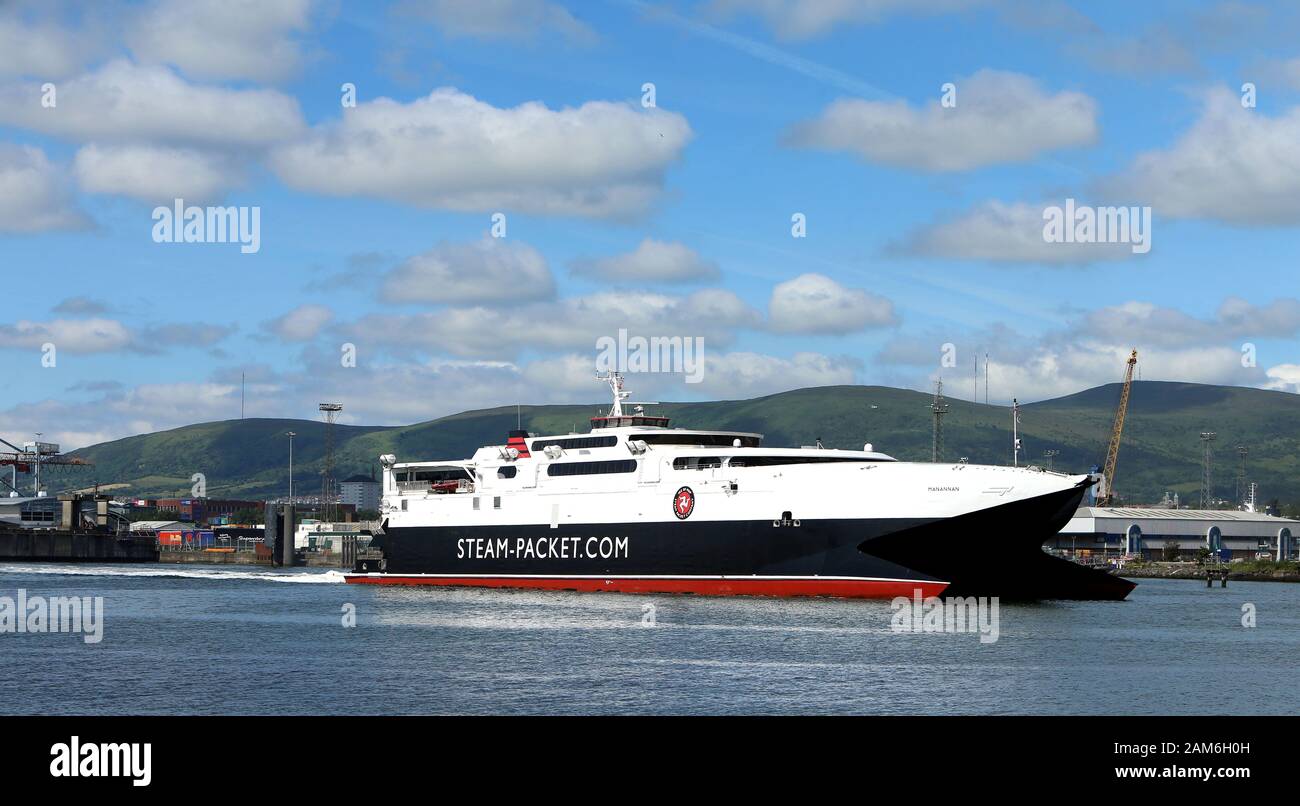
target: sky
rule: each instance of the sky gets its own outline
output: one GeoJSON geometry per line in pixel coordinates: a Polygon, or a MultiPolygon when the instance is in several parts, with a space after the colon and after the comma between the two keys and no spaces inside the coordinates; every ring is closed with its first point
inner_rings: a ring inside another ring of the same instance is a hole
{"type": "Polygon", "coordinates": [[[1300,303],[1295,282],[1300,200],[1300,9],[1287,2],[1062,2],[1058,0],[589,0],[398,0],[390,4],[316,0],[155,0],[85,4],[0,0],[0,362],[0,437],[62,442],[64,449],[205,421],[245,416],[316,418],[319,401],[343,403],[342,423],[398,425],[507,403],[598,403],[608,396],[594,379],[602,337],[688,338],[701,349],[702,370],[629,374],[636,399],[740,399],[808,386],[852,383],[898,386],[1002,404],[1047,399],[1121,379],[1130,349],[1139,349],[1139,377],[1300,391],[1300,303]],[[236,208],[257,227],[257,242],[171,242],[157,227],[179,198],[183,207],[236,208]],[[1129,207],[1144,233],[1069,243],[1044,236],[1048,211],[1129,207]]]}

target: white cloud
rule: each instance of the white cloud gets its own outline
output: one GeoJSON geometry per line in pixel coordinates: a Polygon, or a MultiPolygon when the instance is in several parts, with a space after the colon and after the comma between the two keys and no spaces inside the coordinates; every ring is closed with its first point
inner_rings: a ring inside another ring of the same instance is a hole
{"type": "Polygon", "coordinates": [[[87,228],[91,222],[76,206],[61,170],[49,162],[44,152],[34,147],[0,143],[0,232],[24,233],[87,228]]]}
{"type": "MultiPolygon", "coordinates": [[[[934,368],[927,374],[931,382],[942,375],[954,395],[969,398],[973,346],[981,346],[980,376],[982,400],[983,353],[990,355],[991,402],[1006,403],[1014,396],[1025,402],[1055,397],[1122,380],[1125,362],[1131,349],[1138,348],[1140,379],[1285,389],[1293,373],[1285,363],[1269,369],[1242,366],[1242,343],[1251,339],[1291,339],[1300,333],[1300,300],[1283,297],[1261,305],[1227,297],[1211,316],[1198,317],[1179,310],[1139,301],[1130,301],[1074,315],[1059,328],[1036,337],[1022,335],[1000,325],[973,334],[937,333],[925,338],[897,339],[876,356],[879,363],[934,368]],[[959,357],[957,368],[939,368],[939,350],[942,342],[957,344],[959,357]]],[[[898,382],[921,386],[909,372],[901,372],[898,382]]]]}
{"type": "Polygon", "coordinates": [[[1213,317],[1201,319],[1179,310],[1145,302],[1131,301],[1090,311],[1070,331],[1077,335],[1105,333],[1117,342],[1154,345],[1172,348],[1200,345],[1220,344],[1225,340],[1251,338],[1294,338],[1300,331],[1300,300],[1283,298],[1264,305],[1255,305],[1239,298],[1227,298],[1213,317]]]}
{"type": "Polygon", "coordinates": [[[304,304],[281,316],[265,323],[265,327],[283,339],[289,341],[308,341],[315,338],[320,332],[334,317],[333,312],[327,307],[315,304],[304,304]]]}
{"type": "Polygon", "coordinates": [[[62,79],[80,70],[87,61],[103,51],[102,35],[98,32],[89,28],[71,28],[60,25],[50,19],[41,19],[45,10],[36,2],[25,3],[12,1],[6,4],[0,4],[0,75],[18,75],[50,80],[62,79]]]}
{"type": "Polygon", "coordinates": [[[574,40],[590,40],[595,36],[590,28],[578,20],[562,5],[546,0],[413,0],[402,7],[404,11],[431,21],[450,36],[486,39],[524,39],[538,36],[544,32],[555,32],[574,40]]]}
{"type": "MultiPolygon", "coordinates": [[[[1133,345],[1106,338],[1075,343],[1042,345],[1027,355],[992,357],[989,370],[991,394],[990,402],[1004,404],[1016,397],[1023,402],[1058,397],[1100,385],[1122,381],[1125,362],[1133,345]]],[[[1241,353],[1233,347],[1158,347],[1140,348],[1139,359],[1142,380],[1161,380],[1194,383],[1252,386],[1263,385],[1262,370],[1241,367],[1241,353]]]]}
{"type": "MultiPolygon", "coordinates": [[[[1007,203],[990,200],[962,213],[911,233],[902,244],[891,245],[891,251],[914,255],[999,262],[1021,262],[1057,265],[1080,265],[1101,260],[1122,260],[1135,257],[1132,243],[1076,243],[1050,242],[1044,239],[1044,211],[1050,204],[1007,203]]],[[[1053,201],[1050,205],[1063,207],[1065,201],[1053,201]]]]}
{"type": "Polygon", "coordinates": [[[847,357],[833,357],[811,352],[799,352],[789,358],[746,352],[734,352],[716,356],[706,354],[703,379],[699,386],[704,394],[733,398],[752,397],[807,387],[848,384],[855,383],[855,377],[860,366],[859,362],[847,357]]]}
{"type": "Polygon", "coordinates": [[[994,164],[1024,162],[1054,149],[1091,144],[1097,140],[1096,104],[1091,97],[1071,90],[1048,95],[1033,78],[1015,73],[981,70],[968,78],[956,80],[956,107],[942,108],[936,87],[936,97],[918,109],[902,101],[881,102],[849,98],[837,99],[816,119],[795,125],[786,140],[792,146],[854,153],[868,162],[935,172],[962,171],[994,164]]]}
{"type": "Polygon", "coordinates": [[[710,347],[732,342],[735,329],[759,325],[762,317],[731,292],[721,289],[704,289],[683,297],[640,291],[605,291],[581,297],[501,308],[450,308],[431,313],[407,315],[374,315],[365,317],[347,328],[352,341],[388,346],[395,351],[435,351],[460,356],[507,359],[526,349],[545,351],[566,350],[595,351],[598,337],[616,337],[620,329],[627,329],[630,335],[703,338],[710,347]]]}
{"type": "MultiPolygon", "coordinates": [[[[704,363],[699,383],[687,383],[683,373],[660,372],[627,374],[626,386],[637,400],[730,399],[749,398],[802,388],[854,383],[862,363],[852,358],[803,351],[787,357],[750,352],[715,353],[706,346],[703,355],[704,363]]],[[[570,354],[531,362],[521,367],[520,372],[534,392],[544,389],[566,402],[606,402],[603,398],[604,390],[592,381],[597,368],[593,355],[570,354]]]]}
{"type": "Polygon", "coordinates": [[[271,89],[236,90],[191,84],[162,66],[138,66],[120,58],[103,66],[98,70],[58,84],[57,108],[44,108],[39,102],[41,91],[37,82],[0,88],[0,122],[76,141],[193,144],[227,149],[261,147],[299,133],[304,125],[295,99],[271,89]]]}
{"type": "MultiPolygon", "coordinates": [[[[116,384],[83,384],[79,390],[99,393],[87,399],[74,395],[19,404],[0,411],[0,434],[21,434],[43,431],[45,440],[59,443],[65,451],[139,434],[151,433],[196,423],[235,419],[240,416],[240,385],[237,371],[233,381],[182,381],[146,384],[124,388],[116,384]]],[[[317,402],[333,395],[314,396],[320,393],[316,388],[295,396],[292,389],[277,381],[255,382],[251,373],[247,391],[247,416],[299,416],[302,411],[314,411],[317,402]]],[[[209,478],[210,485],[220,483],[220,479],[209,478]]]]}
{"type": "Polygon", "coordinates": [[[406,104],[383,97],[343,111],[342,120],[314,128],[304,140],[275,149],[270,164],[285,182],[300,189],[334,195],[362,195],[432,208],[625,218],[646,211],[660,195],[667,167],[679,159],[692,131],[683,116],[656,108],[644,110],[625,103],[593,101],[576,108],[553,110],[536,101],[509,108],[494,107],[454,89],[444,88],[406,104]]]}
{"type": "Polygon", "coordinates": [[[132,345],[134,338],[130,330],[119,321],[101,318],[83,319],[57,319],[46,322],[20,320],[12,324],[0,324],[0,348],[40,350],[44,344],[51,343],[61,352],[84,354],[112,352],[128,348],[132,345]]]}
{"type": "Polygon", "coordinates": [[[1140,153],[1128,170],[1102,184],[1110,195],[1139,199],[1153,206],[1157,215],[1179,218],[1201,218],[1248,226],[1293,226],[1300,223],[1300,141],[1300,107],[1294,107],[1274,118],[1257,109],[1243,109],[1239,96],[1223,88],[1207,93],[1201,118],[1170,148],[1140,153]]]}
{"type": "Polygon", "coordinates": [[[227,188],[242,184],[244,169],[237,160],[228,155],[191,148],[161,147],[144,145],[100,146],[92,143],[79,149],[74,158],[74,172],[81,188],[87,192],[123,195],[153,204],[166,203],[181,197],[191,204],[218,200],[227,188]]]}
{"type": "Polygon", "coordinates": [[[556,289],[544,256],[528,244],[486,236],[471,243],[443,243],[426,252],[408,259],[386,276],[381,292],[382,297],[389,302],[409,302],[467,304],[531,301],[552,298],[556,289]]]}
{"type": "Polygon", "coordinates": [[[897,320],[892,303],[888,300],[860,289],[849,289],[822,274],[803,274],[774,288],[769,305],[769,325],[778,332],[795,333],[820,333],[839,334],[895,324],[897,320]]]}
{"type": "Polygon", "coordinates": [[[991,0],[711,0],[709,6],[714,13],[726,16],[742,13],[759,15],[768,26],[780,36],[792,39],[805,39],[825,33],[842,24],[877,23],[895,14],[925,14],[957,11],[990,4],[991,0]]]}
{"type": "Polygon", "coordinates": [[[44,109],[38,101],[40,88],[35,84],[0,87],[0,122],[84,143],[74,159],[74,171],[82,188],[91,192],[122,195],[153,203],[182,197],[194,202],[215,201],[228,189],[241,185],[258,155],[270,144],[301,133],[305,128],[296,99],[272,90],[237,90],[192,84],[164,66],[139,66],[121,59],[58,85],[57,106],[44,109]]]}
{"type": "Polygon", "coordinates": [[[666,242],[646,237],[633,252],[603,258],[583,259],[573,262],[573,273],[610,281],[647,282],[690,282],[714,280],[721,275],[716,262],[705,260],[691,248],[679,242],[666,242]]]}
{"type": "Polygon", "coordinates": [[[127,35],[127,43],[141,61],[173,64],[191,76],[204,79],[242,79],[258,81],[277,81],[295,74],[303,63],[303,46],[295,37],[309,29],[314,5],[313,0],[158,0],[139,13],[127,35]]]}
{"type": "MultiPolygon", "coordinates": [[[[0,349],[17,349],[40,350],[45,343],[53,344],[59,352],[79,354],[95,354],[117,352],[156,354],[170,347],[206,347],[214,345],[235,331],[235,326],[207,324],[200,322],[166,323],[151,324],[141,329],[133,329],[119,320],[92,315],[83,318],[58,318],[47,321],[19,320],[11,324],[0,323],[0,349]]],[[[80,298],[66,300],[57,307],[72,314],[96,311],[96,303],[80,298]]]]}
{"type": "Polygon", "coordinates": [[[1300,394],[1300,364],[1280,364],[1266,370],[1266,374],[1269,380],[1265,388],[1300,394]]]}

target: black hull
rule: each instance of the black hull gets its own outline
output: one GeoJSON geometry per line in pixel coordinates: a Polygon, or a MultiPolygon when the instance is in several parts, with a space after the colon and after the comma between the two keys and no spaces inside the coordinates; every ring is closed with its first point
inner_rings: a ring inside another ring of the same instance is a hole
{"type": "MultiPolygon", "coordinates": [[[[942,520],[899,519],[806,520],[776,526],[772,521],[694,521],[569,525],[554,530],[545,525],[388,528],[371,545],[383,551],[383,577],[404,578],[409,585],[418,577],[469,579],[611,578],[846,579],[918,582],[930,589],[949,583],[943,595],[996,596],[1012,599],[1124,599],[1134,583],[1046,555],[1040,545],[1059,531],[1077,507],[1087,487],[1082,487],[942,520]]],[[[374,561],[356,570],[376,572],[374,561]]]]}
{"type": "Polygon", "coordinates": [[[1042,543],[1058,534],[1076,511],[1089,485],[1085,483],[1074,489],[977,511],[945,520],[918,525],[862,542],[860,550],[950,580],[945,596],[994,596],[1014,600],[1064,599],[1069,600],[1124,600],[1136,586],[1133,582],[1044,553],[1042,543]]]}

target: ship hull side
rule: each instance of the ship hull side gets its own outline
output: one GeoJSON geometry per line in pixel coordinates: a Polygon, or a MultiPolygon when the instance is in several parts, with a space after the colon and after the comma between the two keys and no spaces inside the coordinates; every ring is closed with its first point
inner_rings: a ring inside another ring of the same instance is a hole
{"type": "Polygon", "coordinates": [[[548,525],[409,527],[388,529],[373,544],[385,554],[383,572],[368,566],[347,577],[352,583],[530,588],[657,593],[796,596],[814,595],[874,598],[921,595],[996,596],[1011,599],[1124,599],[1134,587],[1132,582],[1044,554],[1041,543],[1058,532],[1075,510],[1087,488],[1082,486],[943,519],[827,519],[775,524],[771,521],[679,521],[584,524],[551,529],[548,525]]]}
{"type": "Polygon", "coordinates": [[[349,583],[597,590],[642,593],[694,593],[712,595],[814,596],[869,598],[941,594],[948,581],[858,551],[857,544],[880,528],[894,528],[880,521],[807,521],[776,526],[770,521],[700,521],[601,523],[550,529],[548,525],[414,527],[389,529],[372,544],[384,553],[384,571],[348,575],[349,583]]]}

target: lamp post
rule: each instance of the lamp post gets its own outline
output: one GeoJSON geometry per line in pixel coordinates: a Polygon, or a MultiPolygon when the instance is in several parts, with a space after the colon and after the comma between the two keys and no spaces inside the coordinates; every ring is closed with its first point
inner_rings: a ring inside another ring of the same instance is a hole
{"type": "Polygon", "coordinates": [[[293,439],[296,435],[295,432],[289,431],[287,435],[289,439],[289,495],[290,503],[293,504],[293,439]]]}

